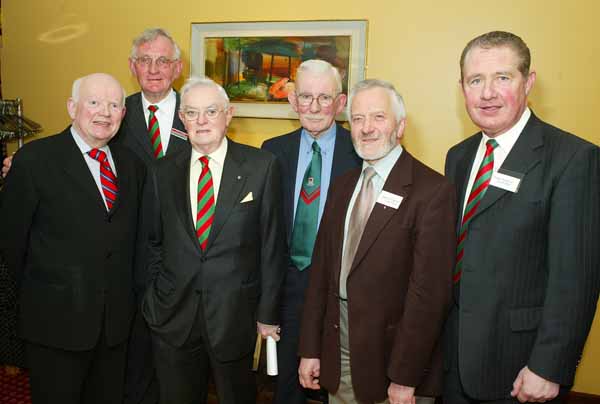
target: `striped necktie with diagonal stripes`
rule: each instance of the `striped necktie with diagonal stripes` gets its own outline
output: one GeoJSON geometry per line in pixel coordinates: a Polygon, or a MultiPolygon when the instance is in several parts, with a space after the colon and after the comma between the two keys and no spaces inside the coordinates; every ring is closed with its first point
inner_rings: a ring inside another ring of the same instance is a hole
{"type": "Polygon", "coordinates": [[[161,140],[159,123],[155,114],[158,109],[159,108],[155,105],[148,106],[149,114],[149,119],[148,130],[152,148],[154,156],[157,159],[164,157],[163,150],[161,140]]]}
{"type": "Polygon", "coordinates": [[[453,282],[458,283],[462,274],[462,265],[464,254],[464,246],[467,235],[467,231],[469,223],[476,211],[490,183],[493,171],[494,161],[493,151],[498,145],[497,140],[491,139],[486,142],[486,151],[483,159],[477,173],[468,198],[461,223],[458,239],[456,259],[456,264],[453,275],[453,282]]]}
{"type": "Polygon", "coordinates": [[[95,148],[88,151],[89,156],[100,163],[100,180],[102,189],[108,210],[111,210],[118,195],[117,179],[111,168],[106,153],[103,151],[95,148]]]}
{"type": "Polygon", "coordinates": [[[206,247],[212,223],[213,223],[215,207],[214,190],[212,176],[208,164],[209,160],[207,156],[203,156],[199,158],[202,165],[202,170],[198,180],[197,193],[196,233],[197,238],[201,248],[204,251],[206,247]]]}

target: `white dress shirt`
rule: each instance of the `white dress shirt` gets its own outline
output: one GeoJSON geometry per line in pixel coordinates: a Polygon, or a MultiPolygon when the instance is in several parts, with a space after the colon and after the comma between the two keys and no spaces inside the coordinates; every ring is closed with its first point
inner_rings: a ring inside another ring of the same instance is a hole
{"type": "MultiPolygon", "coordinates": [[[[531,115],[530,109],[526,108],[518,122],[510,129],[506,132],[494,138],[498,144],[493,153],[494,157],[494,162],[492,174],[495,174],[502,165],[508,155],[516,142],[529,119],[531,115]]],[[[482,132],[482,137],[473,163],[464,199],[462,211],[463,215],[466,207],[466,203],[481,163],[485,155],[486,147],[486,142],[491,138],[482,132]]]]}
{"type": "Polygon", "coordinates": [[[173,89],[171,89],[168,95],[164,99],[157,103],[152,103],[147,100],[142,91],[142,104],[147,127],[148,128],[150,111],[147,109],[151,105],[156,105],[158,109],[155,114],[159,124],[161,141],[163,154],[166,154],[170,138],[170,134],[173,124],[176,105],[176,95],[173,89]]]}
{"type": "MultiPolygon", "coordinates": [[[[100,162],[89,156],[88,152],[93,149],[81,137],[75,128],[71,125],[71,133],[75,142],[83,155],[85,160],[97,186],[105,206],[108,211],[108,206],[106,202],[102,188],[100,176],[100,162]]],[[[98,149],[105,152],[113,173],[117,176],[116,168],[108,144],[98,149]]]]}
{"type": "MultiPolygon", "coordinates": [[[[224,164],[228,146],[227,138],[225,137],[219,147],[213,152],[207,155],[209,159],[208,166],[212,176],[215,205],[216,206],[220,184],[222,176],[224,164]]],[[[205,156],[205,154],[198,152],[192,148],[190,167],[189,185],[190,193],[190,203],[193,222],[195,225],[196,221],[197,205],[197,193],[198,182],[202,169],[202,164],[199,160],[200,157],[205,156]]]]}

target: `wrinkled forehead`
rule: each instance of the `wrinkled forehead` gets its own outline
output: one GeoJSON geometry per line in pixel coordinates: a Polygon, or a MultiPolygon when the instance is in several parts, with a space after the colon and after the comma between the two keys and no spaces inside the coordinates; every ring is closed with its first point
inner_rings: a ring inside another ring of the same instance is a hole
{"type": "Polygon", "coordinates": [[[143,43],[138,46],[136,53],[138,57],[140,56],[147,55],[159,57],[163,56],[169,58],[174,57],[175,50],[173,45],[170,40],[160,35],[152,40],[143,43]]]}
{"type": "Polygon", "coordinates": [[[182,107],[197,109],[203,109],[216,106],[221,107],[225,106],[226,102],[225,101],[217,89],[212,86],[198,85],[188,90],[182,97],[182,107]]]}
{"type": "Polygon", "coordinates": [[[298,74],[296,81],[296,93],[327,94],[334,93],[337,87],[335,79],[332,73],[328,71],[319,73],[307,71],[298,74]]]}
{"type": "Polygon", "coordinates": [[[92,99],[108,101],[122,103],[123,97],[123,93],[120,84],[113,79],[106,77],[91,77],[83,80],[80,86],[79,93],[79,98],[84,100],[88,99],[92,99]]]}

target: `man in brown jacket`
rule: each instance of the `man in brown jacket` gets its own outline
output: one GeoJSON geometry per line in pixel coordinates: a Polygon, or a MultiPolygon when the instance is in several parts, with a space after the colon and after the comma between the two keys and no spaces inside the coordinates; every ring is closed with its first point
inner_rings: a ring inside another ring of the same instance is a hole
{"type": "Polygon", "coordinates": [[[433,396],[440,395],[442,367],[439,345],[440,332],[450,302],[452,269],[455,255],[456,191],[443,177],[411,156],[399,143],[405,128],[405,111],[402,99],[391,84],[380,80],[365,80],[354,87],[350,95],[349,112],[353,144],[357,153],[364,161],[362,170],[354,170],[339,178],[331,189],[314,250],[312,270],[304,308],[299,350],[302,359],[299,370],[301,384],[309,389],[323,387],[330,391],[330,403],[375,403],[408,404],[423,400],[433,402],[433,396]]]}

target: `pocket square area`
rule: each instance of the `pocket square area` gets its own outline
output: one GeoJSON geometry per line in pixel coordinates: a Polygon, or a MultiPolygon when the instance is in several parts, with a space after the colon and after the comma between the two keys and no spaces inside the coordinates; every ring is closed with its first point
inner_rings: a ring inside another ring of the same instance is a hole
{"type": "Polygon", "coordinates": [[[253,193],[251,192],[249,192],[241,201],[240,203],[244,203],[248,202],[253,201],[253,193]]]}

